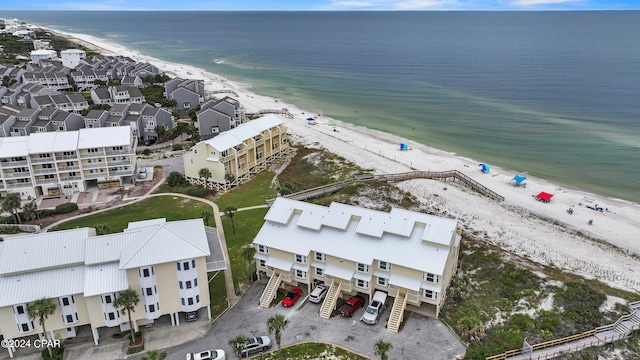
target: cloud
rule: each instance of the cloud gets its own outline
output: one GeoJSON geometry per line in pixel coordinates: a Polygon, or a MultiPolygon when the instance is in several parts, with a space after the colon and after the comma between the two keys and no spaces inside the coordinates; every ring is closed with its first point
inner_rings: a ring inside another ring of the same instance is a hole
{"type": "Polygon", "coordinates": [[[515,6],[527,6],[542,5],[559,4],[580,1],[578,0],[515,0],[510,3],[510,5],[515,6]]]}

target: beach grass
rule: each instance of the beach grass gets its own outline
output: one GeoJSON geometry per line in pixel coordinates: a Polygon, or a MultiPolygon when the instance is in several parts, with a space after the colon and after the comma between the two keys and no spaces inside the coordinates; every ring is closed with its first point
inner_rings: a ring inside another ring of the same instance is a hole
{"type": "Polygon", "coordinates": [[[133,204],[72,220],[63,223],[50,230],[52,231],[88,227],[94,227],[98,225],[103,224],[107,226],[107,233],[115,233],[120,232],[126,228],[130,222],[137,221],[160,218],[165,218],[169,221],[183,220],[188,219],[199,218],[204,211],[212,211],[210,207],[204,203],[198,201],[172,196],[159,196],[149,198],[133,204]]]}
{"type": "Polygon", "coordinates": [[[218,206],[221,212],[227,207],[231,206],[240,209],[246,207],[261,205],[265,205],[267,200],[277,197],[274,189],[271,188],[271,183],[275,174],[270,171],[265,171],[256,175],[248,182],[242,184],[230,192],[216,196],[213,200],[218,206]]]}
{"type": "MultiPolygon", "coordinates": [[[[306,359],[310,360],[315,359],[357,360],[367,360],[367,358],[351,352],[335,345],[312,342],[297,344],[282,348],[283,358],[288,359],[306,359]]],[[[263,360],[273,360],[280,359],[278,349],[275,350],[263,355],[263,360]]]]}

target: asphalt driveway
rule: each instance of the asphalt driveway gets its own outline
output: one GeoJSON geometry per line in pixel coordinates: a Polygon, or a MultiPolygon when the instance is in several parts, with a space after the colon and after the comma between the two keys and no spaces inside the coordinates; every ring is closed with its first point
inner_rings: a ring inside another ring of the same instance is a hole
{"type": "MultiPolygon", "coordinates": [[[[321,305],[307,302],[301,307],[299,306],[306,295],[306,292],[293,308],[285,308],[280,305],[267,309],[260,308],[257,302],[266,284],[256,283],[242,298],[238,304],[228,311],[216,322],[205,336],[197,340],[164,350],[168,355],[167,360],[185,359],[185,353],[214,348],[221,348],[227,352],[229,359],[237,358],[231,351],[228,340],[240,334],[255,336],[267,335],[266,320],[274,314],[281,314],[290,320],[290,324],[283,333],[282,346],[307,341],[318,341],[336,344],[347,348],[373,359],[378,358],[373,353],[374,343],[380,339],[392,343],[393,348],[389,353],[391,359],[449,360],[465,352],[465,347],[440,320],[429,318],[412,313],[405,321],[404,327],[400,333],[391,333],[384,328],[385,320],[371,327],[359,321],[356,330],[352,328],[352,318],[334,317],[328,320],[320,318],[317,313],[321,305]]],[[[356,310],[353,319],[359,319],[365,307],[356,310]]],[[[382,318],[386,318],[388,308],[382,318]]],[[[273,350],[278,349],[274,342],[273,350]]]]}

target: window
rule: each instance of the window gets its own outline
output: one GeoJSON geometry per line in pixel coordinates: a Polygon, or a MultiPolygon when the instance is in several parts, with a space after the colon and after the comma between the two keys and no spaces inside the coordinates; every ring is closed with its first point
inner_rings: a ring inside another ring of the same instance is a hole
{"type": "Polygon", "coordinates": [[[319,268],[315,268],[315,275],[319,277],[324,277],[324,273],[323,269],[319,268]]]}
{"type": "Polygon", "coordinates": [[[22,330],[22,332],[27,332],[31,330],[28,323],[22,323],[21,325],[20,323],[22,330]]]}
{"type": "Polygon", "coordinates": [[[190,104],[189,102],[185,102],[184,104],[183,102],[183,107],[186,108],[190,108],[190,104]]]}
{"type": "Polygon", "coordinates": [[[123,146],[114,146],[116,147],[112,147],[112,150],[116,151],[121,150],[123,150],[123,146]]]}
{"type": "Polygon", "coordinates": [[[45,176],[44,174],[44,179],[54,179],[55,177],[54,175],[50,174],[46,174],[45,176]]]}
{"type": "Polygon", "coordinates": [[[73,315],[66,315],[65,323],[72,323],[73,321],[73,315]]]}
{"type": "Polygon", "coordinates": [[[62,305],[64,306],[68,306],[70,305],[69,298],[65,297],[63,298],[62,299],[62,305]]]}
{"type": "Polygon", "coordinates": [[[109,314],[108,312],[108,320],[115,320],[115,314],[114,312],[110,312],[109,314]]]}
{"type": "Polygon", "coordinates": [[[196,263],[194,258],[191,262],[192,268],[195,268],[196,267],[196,263]]]}
{"type": "Polygon", "coordinates": [[[381,277],[377,277],[377,284],[380,286],[387,287],[388,285],[388,279],[381,277]]]}
{"type": "Polygon", "coordinates": [[[153,295],[153,289],[149,287],[150,288],[146,288],[146,295],[149,296],[153,295]]]}
{"type": "Polygon", "coordinates": [[[265,267],[266,265],[266,264],[265,260],[258,260],[258,266],[261,267],[265,267]]]}
{"type": "Polygon", "coordinates": [[[38,154],[38,157],[41,158],[50,158],[51,156],[52,155],[47,153],[45,154],[38,154]]]}
{"type": "Polygon", "coordinates": [[[181,281],[179,281],[179,288],[182,289],[183,289],[183,282],[181,281]]]}
{"type": "Polygon", "coordinates": [[[97,153],[98,151],[98,149],[96,148],[91,148],[87,149],[87,152],[90,153],[97,153]]]}
{"type": "Polygon", "coordinates": [[[151,304],[150,306],[149,304],[149,312],[155,312],[155,305],[151,304]]]}
{"type": "Polygon", "coordinates": [[[437,292],[431,290],[423,289],[423,297],[431,299],[436,299],[438,294],[437,292]]]}
{"type": "Polygon", "coordinates": [[[429,273],[425,273],[424,276],[424,280],[428,282],[437,283],[438,283],[439,279],[439,276],[434,274],[429,273]]]}
{"type": "Polygon", "coordinates": [[[367,289],[369,287],[369,283],[370,282],[359,279],[356,279],[356,286],[360,288],[367,289]]]}
{"type": "Polygon", "coordinates": [[[181,298],[181,303],[184,307],[185,303],[185,299],[183,298],[181,298]]]}
{"type": "Polygon", "coordinates": [[[391,270],[391,264],[383,261],[379,261],[378,267],[380,268],[378,269],[389,271],[391,270]]]}
{"type": "Polygon", "coordinates": [[[176,263],[177,267],[177,270],[180,271],[181,269],[181,263],[179,262],[176,263]]]}
{"type": "Polygon", "coordinates": [[[191,289],[192,287],[192,282],[190,281],[186,281],[186,287],[187,289],[191,289]]]}
{"type": "Polygon", "coordinates": [[[358,272],[369,272],[369,265],[360,263],[357,263],[356,267],[358,272]]]}
{"type": "Polygon", "coordinates": [[[307,257],[303,255],[296,254],[295,257],[295,261],[299,263],[303,263],[303,264],[307,262],[307,257]]]}
{"type": "Polygon", "coordinates": [[[184,262],[183,265],[183,269],[185,270],[189,270],[190,266],[189,268],[189,262],[184,262]]]}
{"type": "Polygon", "coordinates": [[[151,127],[155,127],[155,122],[153,121],[148,121],[148,126],[151,127]]]}
{"type": "Polygon", "coordinates": [[[112,302],[112,300],[111,295],[105,295],[104,298],[104,303],[108,304],[112,302]]]}
{"type": "Polygon", "coordinates": [[[188,305],[192,305],[194,304],[193,299],[194,298],[188,298],[188,305]]]}
{"type": "Polygon", "coordinates": [[[196,295],[196,303],[199,303],[200,301],[199,295],[196,295]]]}
{"type": "Polygon", "coordinates": [[[194,287],[197,287],[198,285],[198,280],[196,277],[193,281],[194,285],[194,287]]]}
{"type": "Polygon", "coordinates": [[[219,133],[219,127],[215,126],[217,127],[212,127],[211,129],[211,133],[215,134],[219,133]]]}
{"type": "Polygon", "coordinates": [[[267,254],[269,252],[269,248],[266,246],[262,245],[258,245],[258,252],[267,254]]]}
{"type": "Polygon", "coordinates": [[[46,164],[42,164],[42,168],[45,169],[50,169],[52,168],[52,164],[48,163],[46,164]]]}
{"type": "Polygon", "coordinates": [[[300,270],[296,270],[296,277],[303,279],[306,279],[307,277],[307,272],[305,271],[300,270]]]}
{"type": "Polygon", "coordinates": [[[325,262],[326,260],[326,254],[318,252],[315,252],[315,258],[316,260],[325,262]]]}
{"type": "Polygon", "coordinates": [[[143,276],[144,277],[149,277],[150,275],[150,273],[148,268],[146,268],[142,270],[143,276]]]}
{"type": "Polygon", "coordinates": [[[24,314],[25,312],[24,307],[23,305],[19,305],[15,307],[15,309],[17,314],[24,314]]]}

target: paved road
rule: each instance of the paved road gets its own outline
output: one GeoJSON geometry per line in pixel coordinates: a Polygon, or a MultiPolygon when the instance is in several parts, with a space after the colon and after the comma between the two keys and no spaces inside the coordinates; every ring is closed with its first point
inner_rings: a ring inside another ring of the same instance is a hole
{"type": "MultiPolygon", "coordinates": [[[[356,330],[351,329],[351,319],[336,317],[326,320],[320,318],[317,314],[320,305],[307,302],[301,309],[283,307],[279,305],[269,309],[262,309],[257,305],[265,284],[257,283],[243,296],[239,303],[228,311],[215,323],[207,334],[200,339],[167,349],[168,360],[184,359],[186,353],[213,348],[221,348],[231,354],[231,348],[227,343],[229,339],[241,334],[248,336],[266,335],[266,319],[275,314],[282,314],[290,320],[290,324],[283,334],[282,345],[315,340],[341,345],[372,359],[378,358],[373,353],[373,345],[379,338],[392,343],[393,347],[389,354],[391,359],[432,360],[451,360],[457,355],[464,353],[465,348],[440,320],[428,318],[412,313],[400,333],[395,334],[385,330],[383,322],[373,326],[359,322],[356,330]]],[[[357,319],[362,315],[364,308],[360,308],[353,317],[357,319]]],[[[128,358],[139,360],[142,356],[128,358]]],[[[229,360],[237,357],[229,355],[229,360]]],[[[273,349],[277,349],[275,343],[273,349]]]]}

